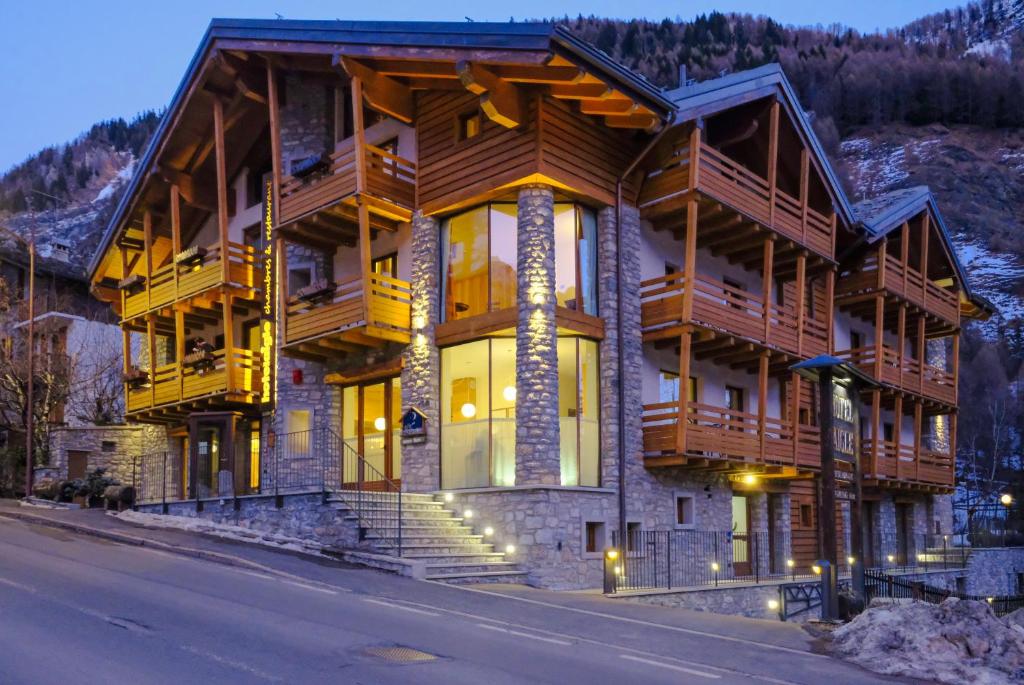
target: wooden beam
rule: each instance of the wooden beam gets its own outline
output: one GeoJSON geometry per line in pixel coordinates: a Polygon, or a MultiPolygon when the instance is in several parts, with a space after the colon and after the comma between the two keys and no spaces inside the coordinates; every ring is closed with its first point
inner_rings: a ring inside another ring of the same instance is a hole
{"type": "Polygon", "coordinates": [[[684,248],[683,289],[683,305],[682,320],[687,323],[692,319],[694,292],[696,273],[697,236],[698,228],[698,203],[696,199],[691,199],[687,204],[686,224],[684,248]]]}
{"type": "Polygon", "coordinates": [[[764,339],[766,343],[770,343],[772,312],[773,270],[774,242],[774,234],[769,234],[765,237],[763,246],[762,295],[763,299],[764,339]]]}
{"type": "Polygon", "coordinates": [[[489,119],[507,128],[514,128],[526,122],[527,110],[523,100],[521,91],[515,86],[498,76],[488,69],[477,64],[467,61],[459,61],[456,66],[456,70],[463,85],[468,91],[480,97],[481,109],[489,119]]]}
{"type": "Polygon", "coordinates": [[[619,94],[616,91],[602,83],[582,83],[580,84],[552,84],[549,89],[550,94],[555,98],[569,100],[603,100],[611,98],[619,94]]]}
{"type": "Polygon", "coordinates": [[[217,199],[217,214],[219,233],[220,255],[222,271],[222,281],[226,283],[230,281],[229,238],[229,223],[227,199],[226,154],[224,136],[224,120],[223,103],[218,99],[213,100],[214,136],[217,199]]]}
{"type": "Polygon", "coordinates": [[[767,433],[766,429],[768,384],[769,351],[762,351],[759,360],[758,391],[758,421],[759,443],[760,459],[761,463],[765,463],[767,433]]]}
{"type": "Polygon", "coordinates": [[[356,194],[362,194],[366,188],[366,148],[364,122],[362,103],[364,95],[363,80],[360,76],[353,76],[351,82],[353,134],[354,135],[356,194]]]}
{"type": "Polygon", "coordinates": [[[686,453],[686,442],[688,418],[689,384],[691,356],[692,333],[688,327],[681,333],[680,340],[679,373],[679,411],[677,420],[676,449],[681,454],[686,453]]]}
{"type": "Polygon", "coordinates": [[[780,102],[776,98],[772,103],[770,113],[768,156],[768,163],[767,167],[769,192],[769,219],[770,225],[775,226],[774,220],[776,205],[778,150],[780,107],[780,102]]]}
{"type": "Polygon", "coordinates": [[[370,286],[371,263],[371,253],[369,221],[369,211],[366,203],[360,202],[358,206],[359,216],[359,237],[358,241],[361,279],[362,284],[364,320],[369,326],[373,320],[371,285],[370,286]]]}
{"type": "Polygon", "coordinates": [[[884,364],[884,305],[885,299],[882,294],[877,294],[875,300],[875,338],[874,342],[875,352],[875,372],[874,376],[876,380],[881,381],[884,364]]]}
{"type": "Polygon", "coordinates": [[[607,115],[628,115],[638,111],[638,105],[628,100],[606,99],[593,101],[585,100],[580,102],[580,111],[585,114],[598,116],[607,115]]]}
{"type": "Polygon", "coordinates": [[[411,90],[396,79],[379,74],[367,66],[347,56],[333,55],[332,66],[341,69],[353,79],[361,79],[363,86],[363,97],[372,108],[407,124],[413,123],[415,110],[414,101],[411,90]]]}
{"type": "Polygon", "coordinates": [[[807,251],[802,251],[797,254],[796,273],[796,281],[795,285],[796,293],[795,305],[797,322],[797,347],[799,356],[803,356],[804,332],[806,308],[806,263],[807,251]]]}

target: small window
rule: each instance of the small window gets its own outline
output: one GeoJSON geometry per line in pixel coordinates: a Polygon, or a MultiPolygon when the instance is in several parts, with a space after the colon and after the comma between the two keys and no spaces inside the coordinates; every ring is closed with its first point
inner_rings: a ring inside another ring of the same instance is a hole
{"type": "Polygon", "coordinates": [[[863,345],[863,337],[860,332],[851,330],[850,335],[850,345],[851,349],[855,350],[860,349],[863,345]]]}
{"type": "Polygon", "coordinates": [[[475,137],[481,133],[481,118],[479,110],[475,110],[460,114],[458,121],[458,140],[461,141],[475,137]]]}
{"type": "Polygon", "coordinates": [[[675,499],[676,523],[676,527],[683,528],[693,528],[695,524],[694,497],[691,495],[677,495],[675,499]]]}
{"type": "Polygon", "coordinates": [[[813,528],[813,512],[811,504],[800,504],[800,523],[802,528],[813,528]]]}
{"type": "Polygon", "coordinates": [[[101,448],[102,452],[107,453],[112,453],[116,451],[117,447],[117,443],[114,441],[101,441],[101,448]]]}
{"type": "Polygon", "coordinates": [[[679,267],[669,262],[665,262],[664,269],[664,275],[669,276],[680,272],[679,267]]]}
{"type": "Polygon", "coordinates": [[[605,546],[605,522],[588,521],[585,525],[585,551],[589,554],[602,554],[605,546]]]}
{"type": "Polygon", "coordinates": [[[371,272],[375,274],[389,276],[393,278],[397,278],[397,253],[394,252],[383,256],[376,258],[371,261],[371,272]]]}

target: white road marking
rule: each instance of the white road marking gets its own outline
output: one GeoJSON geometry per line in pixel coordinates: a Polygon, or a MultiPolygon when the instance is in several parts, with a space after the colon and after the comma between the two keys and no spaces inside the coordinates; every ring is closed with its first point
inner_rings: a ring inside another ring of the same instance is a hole
{"type": "Polygon", "coordinates": [[[281,581],[285,584],[304,589],[331,595],[336,595],[339,593],[335,590],[290,580],[281,581]]]}
{"type": "Polygon", "coordinates": [[[230,659],[224,657],[195,647],[190,645],[180,645],[182,650],[192,654],[206,658],[214,662],[271,682],[282,682],[281,678],[252,667],[247,664],[230,659]]]}
{"type": "Polygon", "coordinates": [[[762,647],[766,649],[788,653],[812,658],[831,659],[829,656],[808,651],[732,636],[648,621],[596,611],[565,606],[517,596],[469,587],[462,585],[445,585],[447,587],[462,591],[478,593],[546,607],[638,625],[642,625],[665,630],[711,638],[718,640],[762,647]]]}
{"type": "Polygon", "coordinates": [[[0,577],[0,584],[6,585],[23,591],[32,594],[37,594],[37,590],[30,586],[19,583],[0,577]]]}
{"type": "Polygon", "coordinates": [[[568,641],[540,636],[528,633],[513,630],[483,623],[478,623],[477,626],[483,628],[512,635],[564,646],[570,646],[574,643],[568,641]]]}
{"type": "Polygon", "coordinates": [[[639,657],[627,654],[619,654],[620,658],[653,666],[672,670],[710,679],[721,679],[720,675],[701,671],[654,660],[639,657]]]}
{"type": "Polygon", "coordinates": [[[270,575],[263,573],[241,569],[238,569],[238,573],[270,581],[274,581],[278,580],[278,579],[270,575]]]}
{"type": "Polygon", "coordinates": [[[364,598],[363,601],[369,603],[375,604],[391,608],[424,615],[433,616],[440,616],[440,613],[415,608],[369,598],[364,598]]]}

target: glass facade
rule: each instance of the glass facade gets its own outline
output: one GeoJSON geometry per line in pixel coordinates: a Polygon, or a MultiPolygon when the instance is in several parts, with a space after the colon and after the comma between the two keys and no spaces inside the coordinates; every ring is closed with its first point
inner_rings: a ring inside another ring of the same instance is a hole
{"type": "Polygon", "coordinates": [[[598,367],[598,344],[594,341],[577,337],[559,337],[557,345],[559,376],[559,416],[560,430],[561,484],[567,486],[600,486],[599,452],[600,454],[598,367]]]}
{"type": "Polygon", "coordinates": [[[556,302],[560,306],[597,316],[597,288],[596,267],[597,255],[596,232],[596,214],[588,208],[575,204],[555,203],[555,280],[556,302]]]}

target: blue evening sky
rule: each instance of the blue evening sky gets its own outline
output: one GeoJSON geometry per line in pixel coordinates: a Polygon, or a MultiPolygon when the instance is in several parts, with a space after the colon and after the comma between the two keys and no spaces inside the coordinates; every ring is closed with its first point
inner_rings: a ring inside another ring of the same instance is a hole
{"type": "Polygon", "coordinates": [[[490,3],[477,0],[375,0],[357,3],[340,0],[281,0],[140,2],[136,0],[106,0],[102,2],[38,0],[3,0],[0,12],[0,42],[7,56],[0,80],[4,106],[0,107],[0,173],[46,145],[68,141],[99,120],[120,116],[129,117],[140,110],[164,107],[172,94],[211,17],[272,18],[278,13],[290,19],[466,20],[508,21],[511,10],[516,20],[578,14],[630,18],[640,12],[648,19],[680,16],[684,19],[715,9],[768,15],[783,23],[804,25],[840,23],[864,31],[901,25],[920,16],[956,5],[958,0],[732,0],[686,2],[601,0],[519,0],[513,3],[490,3]]]}

